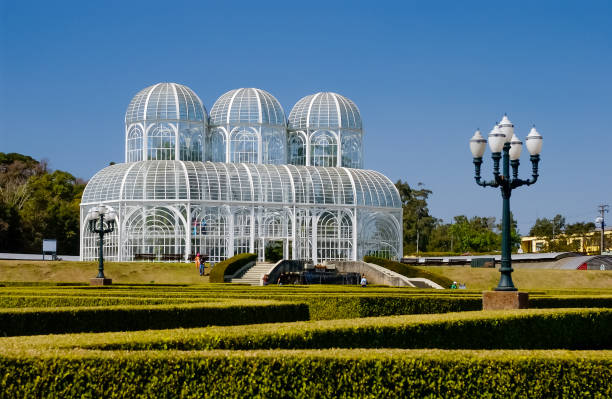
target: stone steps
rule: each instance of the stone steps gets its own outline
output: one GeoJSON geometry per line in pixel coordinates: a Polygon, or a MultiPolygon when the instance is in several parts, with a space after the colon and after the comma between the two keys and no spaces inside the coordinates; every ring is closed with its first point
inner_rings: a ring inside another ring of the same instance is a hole
{"type": "Polygon", "coordinates": [[[232,279],[232,283],[253,285],[256,286],[262,285],[262,277],[266,274],[274,267],[274,263],[261,262],[257,262],[254,266],[249,269],[241,278],[232,279]]]}

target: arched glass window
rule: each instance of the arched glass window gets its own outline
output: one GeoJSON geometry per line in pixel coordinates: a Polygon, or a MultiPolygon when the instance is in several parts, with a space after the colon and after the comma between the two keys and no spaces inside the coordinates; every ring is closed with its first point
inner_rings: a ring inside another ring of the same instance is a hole
{"type": "Polygon", "coordinates": [[[194,134],[192,137],[190,149],[190,160],[193,161],[202,161],[202,135],[199,133],[194,134]]]}
{"type": "Polygon", "coordinates": [[[334,134],[329,131],[316,131],[311,138],[311,165],[315,166],[332,167],[337,165],[337,143],[334,134]]]}
{"type": "Polygon", "coordinates": [[[126,222],[127,240],[125,254],[129,259],[140,260],[146,257],[148,259],[152,258],[161,261],[167,261],[184,255],[185,243],[185,229],[178,215],[174,210],[164,207],[155,207],[155,208],[136,210],[126,222]]]}
{"type": "Polygon", "coordinates": [[[267,164],[282,164],[286,163],[285,156],[284,146],[277,134],[271,134],[264,137],[262,148],[263,153],[262,156],[262,163],[267,164]]]}
{"type": "Polygon", "coordinates": [[[206,160],[214,162],[226,162],[226,145],[225,138],[224,134],[222,130],[217,128],[212,128],[206,136],[206,144],[205,148],[206,154],[206,160]]]}
{"type": "Polygon", "coordinates": [[[192,247],[192,254],[200,253],[209,256],[209,261],[218,262],[227,258],[227,249],[229,233],[227,223],[227,219],[221,207],[208,207],[206,208],[196,208],[192,215],[191,225],[192,247]]]}
{"type": "Polygon", "coordinates": [[[306,148],[304,139],[302,135],[297,133],[292,133],[289,139],[288,145],[289,159],[289,164],[298,165],[306,165],[306,148]]]}
{"type": "Polygon", "coordinates": [[[257,163],[257,149],[258,141],[257,136],[254,132],[247,130],[241,130],[232,134],[230,151],[231,155],[231,162],[238,163],[257,163]]]}
{"type": "Polygon", "coordinates": [[[175,137],[173,129],[166,125],[157,125],[150,130],[148,134],[148,153],[147,160],[174,160],[175,156],[175,137]]]}
{"type": "Polygon", "coordinates": [[[352,244],[352,225],[350,217],[345,213],[336,214],[328,211],[323,213],[319,218],[317,229],[317,260],[333,260],[350,259],[352,244]]]}
{"type": "Polygon", "coordinates": [[[249,252],[250,250],[251,215],[248,209],[243,208],[237,211],[234,215],[234,230],[233,234],[234,238],[234,255],[249,252]]]}
{"type": "Polygon", "coordinates": [[[143,136],[142,131],[139,126],[132,126],[128,135],[128,162],[134,162],[141,161],[143,156],[143,136]]]}
{"type": "Polygon", "coordinates": [[[353,135],[347,135],[342,137],[342,166],[352,168],[362,168],[361,149],[361,140],[357,137],[353,135]]]}

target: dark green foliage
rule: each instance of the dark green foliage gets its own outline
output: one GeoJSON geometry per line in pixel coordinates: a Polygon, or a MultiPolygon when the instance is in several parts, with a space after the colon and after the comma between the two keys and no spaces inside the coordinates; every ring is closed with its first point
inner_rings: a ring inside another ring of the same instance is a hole
{"type": "Polygon", "coordinates": [[[368,263],[373,263],[410,278],[425,278],[435,282],[441,286],[447,288],[452,284],[452,280],[445,277],[441,276],[421,270],[415,267],[391,260],[369,256],[365,256],[364,261],[368,263]]]}
{"type": "MultiPolygon", "coordinates": [[[[416,296],[389,296],[375,295],[369,296],[340,295],[336,296],[296,297],[292,300],[302,300],[309,305],[311,320],[324,320],[398,315],[415,314],[426,314],[456,312],[478,310],[482,310],[482,301],[480,297],[438,297],[416,296]]],[[[290,300],[289,296],[281,298],[285,300],[290,300]]]]}
{"type": "Polygon", "coordinates": [[[48,334],[57,334],[79,332],[131,331],[137,330],[199,327],[209,325],[225,325],[308,320],[308,306],[297,303],[249,303],[242,300],[241,303],[178,305],[97,307],[39,308],[11,309],[0,310],[0,336],[48,334]]]}
{"type": "Polygon", "coordinates": [[[394,184],[398,190],[402,204],[403,214],[403,229],[404,253],[412,253],[416,252],[417,246],[417,233],[418,231],[419,250],[425,250],[428,248],[429,238],[437,220],[429,214],[427,199],[432,194],[431,190],[425,189],[422,183],[417,183],[418,189],[411,188],[408,183],[399,180],[394,184]]]}
{"type": "Polygon", "coordinates": [[[594,296],[590,297],[580,296],[568,296],[566,297],[531,297],[529,300],[529,304],[530,308],[612,308],[612,297],[602,297],[594,296]]]}
{"type": "Polygon", "coordinates": [[[9,154],[0,153],[0,252],[17,252],[40,253],[42,248],[42,238],[57,238],[58,253],[63,254],[79,254],[79,203],[85,184],[67,172],[59,171],[48,172],[45,161],[40,163],[28,156],[13,153],[9,154]]]}
{"type": "Polygon", "coordinates": [[[47,307],[45,308],[58,307],[91,306],[137,305],[177,304],[183,303],[212,301],[214,299],[204,299],[200,298],[192,300],[185,298],[148,298],[137,297],[133,298],[129,297],[91,296],[16,296],[2,295],[0,298],[0,308],[47,307]]]}
{"type": "Polygon", "coordinates": [[[493,397],[538,398],[560,397],[575,398],[587,397],[604,398],[612,396],[611,372],[612,360],[593,354],[577,356],[539,354],[534,355],[493,353],[483,356],[460,352],[413,353],[402,351],[389,356],[382,353],[367,355],[360,351],[338,351],[335,356],[309,352],[251,353],[228,355],[224,353],[156,353],[145,356],[139,353],[94,354],[88,355],[68,354],[32,357],[22,356],[0,357],[0,369],[4,376],[0,381],[0,397],[59,397],[63,398],[102,397],[124,398],[143,397],[170,398],[243,398],[248,397],[297,398],[322,397],[420,398],[427,397],[466,398],[493,397]]]}
{"type": "Polygon", "coordinates": [[[231,276],[241,268],[250,262],[255,262],[257,259],[257,255],[248,253],[242,253],[215,264],[210,274],[209,281],[212,283],[224,283],[224,276],[228,275],[231,276]]]}
{"type": "Polygon", "coordinates": [[[371,348],[398,348],[407,349],[428,348],[451,349],[612,349],[612,310],[593,309],[585,310],[565,310],[534,310],[518,312],[473,312],[454,315],[399,316],[353,320],[338,320],[284,325],[246,326],[230,330],[218,328],[180,336],[173,336],[171,340],[161,337],[154,339],[131,339],[88,346],[93,349],[118,350],[154,350],[161,349],[194,350],[228,349],[235,350],[278,349],[371,348]]]}

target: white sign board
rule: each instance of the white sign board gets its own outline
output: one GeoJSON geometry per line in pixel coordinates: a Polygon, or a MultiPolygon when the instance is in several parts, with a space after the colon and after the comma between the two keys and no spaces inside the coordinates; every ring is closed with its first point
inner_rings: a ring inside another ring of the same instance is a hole
{"type": "Polygon", "coordinates": [[[57,244],[57,240],[53,239],[43,239],[43,253],[56,253],[57,244]]]}

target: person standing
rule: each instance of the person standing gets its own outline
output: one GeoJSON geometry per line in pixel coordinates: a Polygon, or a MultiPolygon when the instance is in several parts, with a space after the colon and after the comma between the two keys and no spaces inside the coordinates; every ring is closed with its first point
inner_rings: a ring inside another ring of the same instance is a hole
{"type": "Polygon", "coordinates": [[[203,266],[200,260],[200,258],[199,253],[198,253],[195,258],[195,261],[196,267],[199,271],[200,276],[204,275],[203,274],[203,266]]]}
{"type": "Polygon", "coordinates": [[[360,283],[362,288],[368,287],[367,286],[367,280],[364,273],[363,275],[362,273],[362,277],[360,283]]]}

